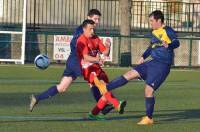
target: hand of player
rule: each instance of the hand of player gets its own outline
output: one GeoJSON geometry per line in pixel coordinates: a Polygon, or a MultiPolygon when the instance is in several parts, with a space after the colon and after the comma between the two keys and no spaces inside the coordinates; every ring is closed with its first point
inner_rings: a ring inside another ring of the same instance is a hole
{"type": "Polygon", "coordinates": [[[101,59],[100,54],[97,54],[96,57],[96,62],[99,62],[101,59]]]}
{"type": "Polygon", "coordinates": [[[102,55],[101,53],[100,58],[99,64],[102,66],[103,66],[105,61],[105,57],[103,53],[102,55]]]}
{"type": "Polygon", "coordinates": [[[111,42],[109,38],[107,38],[105,42],[105,46],[108,48],[110,48],[111,44],[111,42]]]}
{"type": "Polygon", "coordinates": [[[140,64],[144,63],[144,58],[142,56],[136,63],[136,64],[140,64]]]}
{"type": "Polygon", "coordinates": [[[101,59],[100,58],[99,65],[102,66],[103,66],[105,61],[101,59]]]}
{"type": "Polygon", "coordinates": [[[168,48],[169,45],[168,45],[166,41],[162,41],[162,45],[166,48],[168,48]]]}

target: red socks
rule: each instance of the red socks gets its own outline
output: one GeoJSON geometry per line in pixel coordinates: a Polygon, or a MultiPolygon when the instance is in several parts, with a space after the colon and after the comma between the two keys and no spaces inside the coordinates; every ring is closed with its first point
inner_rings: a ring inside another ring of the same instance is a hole
{"type": "Polygon", "coordinates": [[[93,107],[92,114],[95,115],[99,114],[99,113],[104,107],[107,103],[108,102],[103,99],[101,97],[94,108],[93,107]]]}
{"type": "Polygon", "coordinates": [[[118,109],[119,103],[119,101],[113,96],[111,92],[108,92],[104,95],[105,97],[108,101],[109,103],[114,104],[112,105],[116,108],[114,109],[118,109]]]}

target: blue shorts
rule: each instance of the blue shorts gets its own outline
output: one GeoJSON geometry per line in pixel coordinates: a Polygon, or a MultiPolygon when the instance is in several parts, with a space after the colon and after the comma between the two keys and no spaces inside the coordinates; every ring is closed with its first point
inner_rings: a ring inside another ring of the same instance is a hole
{"type": "Polygon", "coordinates": [[[66,62],[66,67],[63,73],[63,76],[72,77],[74,81],[79,75],[80,77],[82,74],[80,67],[80,63],[79,65],[78,59],[74,58],[70,58],[70,56],[66,62]]]}
{"type": "Polygon", "coordinates": [[[140,75],[143,80],[145,80],[146,84],[150,86],[155,90],[159,88],[159,87],[164,81],[168,75],[170,71],[170,67],[172,67],[168,64],[162,63],[158,61],[152,60],[145,62],[139,65],[134,68],[133,69],[137,71],[140,75]]]}

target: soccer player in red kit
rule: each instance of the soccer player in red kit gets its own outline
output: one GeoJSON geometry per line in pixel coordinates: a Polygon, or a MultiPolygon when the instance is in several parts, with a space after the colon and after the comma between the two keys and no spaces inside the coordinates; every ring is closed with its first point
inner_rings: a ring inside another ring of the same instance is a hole
{"type": "MultiPolygon", "coordinates": [[[[105,60],[101,59],[100,54],[107,55],[109,54],[110,47],[110,43],[106,43],[106,47],[97,35],[94,35],[94,25],[95,23],[91,20],[86,19],[82,24],[83,30],[83,34],[78,38],[76,46],[77,46],[77,53],[80,63],[80,65],[84,79],[84,80],[88,81],[88,82],[91,88],[94,84],[94,77],[98,77],[98,79],[102,80],[106,83],[110,82],[109,81],[107,76],[101,67],[104,61],[105,60]]],[[[111,103],[120,114],[123,114],[125,106],[126,106],[126,101],[119,102],[113,95],[111,92],[107,92],[107,94],[106,94],[100,98],[96,105],[93,109],[89,114],[89,119],[101,119],[101,118],[98,114],[103,108],[106,104],[111,103]]]]}

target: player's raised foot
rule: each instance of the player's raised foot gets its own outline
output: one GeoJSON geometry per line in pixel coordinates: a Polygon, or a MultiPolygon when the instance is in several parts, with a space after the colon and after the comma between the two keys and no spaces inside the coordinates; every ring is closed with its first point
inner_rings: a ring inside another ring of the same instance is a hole
{"type": "Polygon", "coordinates": [[[152,125],[154,123],[153,119],[152,119],[147,116],[143,116],[145,117],[141,117],[143,118],[136,124],[141,125],[152,125]]]}
{"type": "Polygon", "coordinates": [[[127,102],[125,101],[120,101],[119,108],[119,114],[123,114],[124,113],[127,102]]]}
{"type": "Polygon", "coordinates": [[[115,108],[113,106],[112,104],[108,104],[102,109],[101,113],[102,111],[102,114],[106,115],[108,113],[115,108]]]}
{"type": "Polygon", "coordinates": [[[97,120],[102,121],[100,120],[105,120],[105,118],[103,116],[99,115],[94,115],[90,112],[89,111],[88,118],[90,120],[97,120]]]}
{"type": "Polygon", "coordinates": [[[98,88],[101,94],[103,95],[107,92],[106,83],[104,81],[100,80],[95,76],[94,78],[94,82],[95,84],[98,88]]]}
{"type": "Polygon", "coordinates": [[[30,100],[29,111],[32,112],[34,107],[35,107],[38,102],[35,96],[33,94],[30,96],[30,100]]]}

